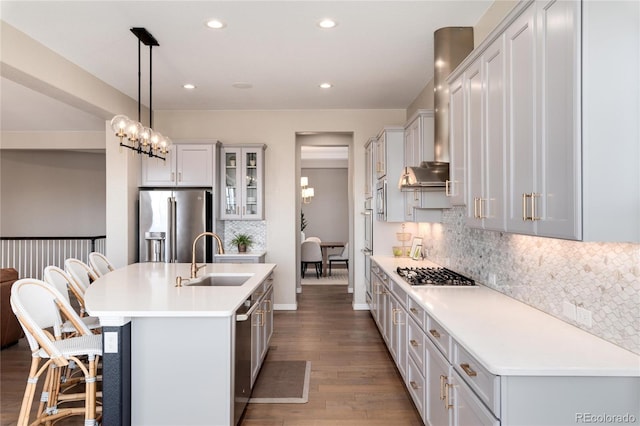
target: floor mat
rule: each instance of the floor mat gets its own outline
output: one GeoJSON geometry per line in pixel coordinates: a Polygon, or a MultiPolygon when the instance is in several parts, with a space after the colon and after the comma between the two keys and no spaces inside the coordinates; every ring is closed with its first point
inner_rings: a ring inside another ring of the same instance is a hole
{"type": "Polygon", "coordinates": [[[311,361],[272,361],[266,360],[262,367],[253,389],[251,398],[248,403],[306,403],[308,400],[309,384],[311,368],[311,361]]]}

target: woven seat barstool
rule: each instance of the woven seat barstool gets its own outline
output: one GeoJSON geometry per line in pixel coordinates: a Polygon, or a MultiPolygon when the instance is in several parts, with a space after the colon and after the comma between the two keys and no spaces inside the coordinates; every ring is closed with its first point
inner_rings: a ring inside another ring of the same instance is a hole
{"type": "Polygon", "coordinates": [[[102,411],[97,405],[97,366],[102,353],[101,335],[92,334],[69,304],[64,296],[52,285],[44,281],[28,278],[16,281],[12,286],[10,301],[13,310],[24,332],[30,347],[32,361],[18,420],[18,426],[25,426],[31,424],[51,424],[60,419],[74,415],[84,415],[84,426],[98,425],[97,413],[102,411]],[[79,394],[61,395],[62,372],[72,361],[83,373],[84,392],[79,394]],[[44,371],[46,374],[43,385],[43,395],[34,420],[29,420],[37,384],[44,371]],[[75,337],[63,338],[61,331],[64,316],[75,326],[79,336],[75,337]],[[77,400],[80,395],[84,401],[84,407],[59,407],[61,403],[77,400]]]}
{"type": "Polygon", "coordinates": [[[100,253],[96,252],[91,252],[89,255],[89,264],[94,271],[97,275],[99,277],[103,276],[115,269],[106,256],[100,253]]]}

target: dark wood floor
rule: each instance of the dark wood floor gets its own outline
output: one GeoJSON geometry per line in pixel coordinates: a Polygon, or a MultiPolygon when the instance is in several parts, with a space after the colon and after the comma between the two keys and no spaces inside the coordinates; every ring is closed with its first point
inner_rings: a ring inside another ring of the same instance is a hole
{"type": "MultiPolygon", "coordinates": [[[[242,422],[242,426],[268,426],[381,425],[422,425],[421,420],[368,311],[352,311],[352,294],[347,293],[347,286],[304,286],[297,311],[275,311],[274,333],[268,356],[275,360],[310,360],[312,369],[308,404],[249,404],[242,422]]],[[[1,425],[15,425],[17,419],[30,359],[28,346],[22,338],[19,344],[0,351],[1,425]]],[[[83,425],[82,418],[74,418],[58,424],[73,425],[83,425]]]]}

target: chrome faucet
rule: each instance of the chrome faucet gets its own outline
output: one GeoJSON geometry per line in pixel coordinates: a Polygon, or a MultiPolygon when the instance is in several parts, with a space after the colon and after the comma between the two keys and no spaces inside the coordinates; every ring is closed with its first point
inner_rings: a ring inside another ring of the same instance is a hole
{"type": "Polygon", "coordinates": [[[222,241],[220,237],[216,233],[210,232],[203,232],[197,236],[194,240],[192,248],[192,261],[190,271],[191,269],[191,274],[190,278],[193,279],[197,277],[197,272],[207,264],[205,264],[198,266],[196,262],[196,246],[199,239],[205,236],[212,236],[217,242],[217,247],[218,245],[217,252],[219,254],[224,254],[224,249],[222,241]]]}

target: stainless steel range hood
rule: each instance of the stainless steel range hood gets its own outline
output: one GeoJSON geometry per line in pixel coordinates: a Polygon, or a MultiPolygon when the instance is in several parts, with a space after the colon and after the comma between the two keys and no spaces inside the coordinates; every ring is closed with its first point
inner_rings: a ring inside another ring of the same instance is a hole
{"type": "Polygon", "coordinates": [[[425,190],[439,190],[445,187],[446,181],[449,176],[449,162],[426,161],[421,163],[419,167],[405,167],[401,176],[399,186],[403,190],[412,190],[416,189],[425,190]]]}
{"type": "Polygon", "coordinates": [[[449,176],[449,90],[446,79],[449,75],[468,55],[474,49],[473,27],[444,27],[434,32],[434,97],[435,119],[434,150],[432,157],[430,152],[428,158],[423,158],[419,167],[406,167],[399,181],[399,188],[406,191],[418,189],[424,191],[444,189],[449,176]]]}

